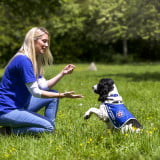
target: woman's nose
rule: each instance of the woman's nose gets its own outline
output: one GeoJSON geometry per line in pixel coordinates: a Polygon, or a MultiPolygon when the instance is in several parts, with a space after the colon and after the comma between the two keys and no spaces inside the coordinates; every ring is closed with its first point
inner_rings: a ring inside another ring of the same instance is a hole
{"type": "Polygon", "coordinates": [[[47,43],[46,41],[45,46],[48,47],[48,42],[47,43]]]}

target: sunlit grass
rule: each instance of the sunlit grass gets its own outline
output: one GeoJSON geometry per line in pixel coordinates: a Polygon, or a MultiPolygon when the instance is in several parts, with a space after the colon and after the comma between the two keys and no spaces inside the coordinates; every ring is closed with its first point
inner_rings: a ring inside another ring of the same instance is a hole
{"type": "MultiPolygon", "coordinates": [[[[109,65],[97,64],[98,71],[88,71],[89,64],[77,64],[74,73],[63,78],[54,88],[60,92],[73,90],[76,92],[84,95],[84,99],[61,99],[56,121],[56,131],[52,134],[43,134],[36,137],[32,136],[0,136],[0,160],[8,159],[9,160],[62,160],[107,160],[155,160],[160,159],[160,134],[159,130],[160,122],[160,96],[159,92],[160,86],[160,65],[146,64],[124,65],[109,65]],[[131,133],[122,134],[114,130],[108,130],[103,122],[101,122],[96,116],[92,116],[89,120],[84,120],[83,116],[86,110],[91,107],[99,107],[99,102],[97,101],[98,95],[95,95],[90,88],[99,81],[99,79],[104,77],[113,78],[124,101],[127,107],[137,118],[142,124],[144,128],[141,134],[129,134],[131,133]]],[[[45,70],[46,77],[50,78],[59,72],[65,65],[54,65],[53,67],[47,68],[45,70]]],[[[0,78],[2,75],[4,70],[0,70],[0,78]]]]}

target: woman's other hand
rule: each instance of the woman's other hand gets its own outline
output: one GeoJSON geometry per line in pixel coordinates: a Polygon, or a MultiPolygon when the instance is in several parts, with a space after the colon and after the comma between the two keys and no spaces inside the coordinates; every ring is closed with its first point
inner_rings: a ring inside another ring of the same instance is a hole
{"type": "Polygon", "coordinates": [[[63,98],[63,97],[70,98],[83,98],[84,96],[77,94],[73,94],[76,92],[72,91],[68,91],[70,92],[60,93],[59,92],[59,96],[63,98]]]}

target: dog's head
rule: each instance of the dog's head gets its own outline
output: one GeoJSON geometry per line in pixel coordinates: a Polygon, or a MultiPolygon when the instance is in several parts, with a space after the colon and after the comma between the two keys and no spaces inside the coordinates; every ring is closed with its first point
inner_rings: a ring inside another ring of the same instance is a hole
{"type": "Polygon", "coordinates": [[[104,78],[100,80],[98,84],[97,84],[92,87],[94,92],[97,94],[99,94],[99,96],[98,100],[102,102],[106,100],[107,100],[107,99],[109,92],[111,92],[114,88],[113,84],[114,86],[114,81],[112,79],[106,78],[104,78]]]}

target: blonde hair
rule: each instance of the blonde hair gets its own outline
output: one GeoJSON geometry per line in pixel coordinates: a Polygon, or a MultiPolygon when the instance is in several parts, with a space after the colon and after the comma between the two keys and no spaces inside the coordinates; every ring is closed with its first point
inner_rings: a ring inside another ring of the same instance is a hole
{"type": "Polygon", "coordinates": [[[48,46],[44,54],[40,54],[36,55],[35,48],[35,41],[39,39],[42,35],[47,34],[49,38],[49,34],[48,32],[45,28],[39,27],[34,27],[28,31],[26,35],[23,43],[17,54],[15,56],[19,54],[23,54],[29,57],[32,62],[33,66],[34,72],[37,78],[39,75],[39,74],[43,75],[43,70],[42,66],[45,65],[52,64],[53,60],[53,58],[50,49],[50,37],[49,39],[48,46]]]}

